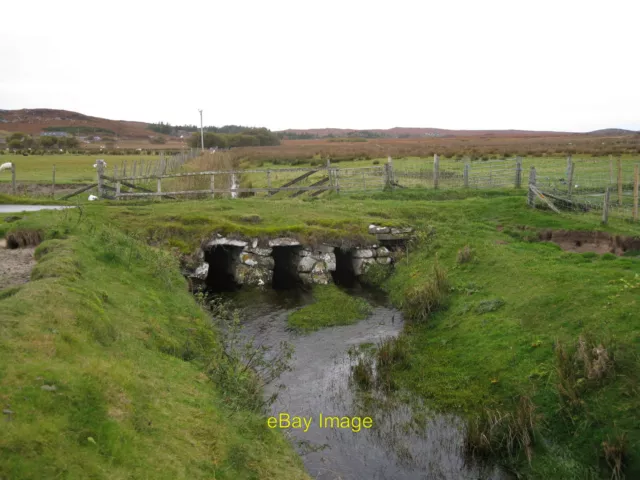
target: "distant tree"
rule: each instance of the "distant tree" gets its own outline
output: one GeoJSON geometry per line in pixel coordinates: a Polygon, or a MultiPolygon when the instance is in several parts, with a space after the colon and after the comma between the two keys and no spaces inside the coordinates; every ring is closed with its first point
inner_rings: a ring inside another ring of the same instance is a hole
{"type": "Polygon", "coordinates": [[[155,136],[150,138],[150,143],[153,144],[164,144],[166,143],[166,139],[162,136],[155,136]]]}

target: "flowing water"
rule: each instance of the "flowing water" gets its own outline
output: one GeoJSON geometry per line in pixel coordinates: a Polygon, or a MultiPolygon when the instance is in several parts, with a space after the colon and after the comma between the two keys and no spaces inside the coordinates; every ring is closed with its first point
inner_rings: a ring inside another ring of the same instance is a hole
{"type": "Polygon", "coordinates": [[[365,402],[350,381],[351,369],[358,357],[352,353],[361,345],[370,346],[385,338],[397,336],[403,328],[403,320],[400,312],[381,303],[378,298],[368,298],[375,308],[369,317],[353,325],[327,328],[308,334],[297,334],[287,329],[287,315],[311,299],[303,294],[294,298],[273,292],[253,293],[249,301],[245,295],[243,302],[244,334],[254,339],[256,345],[278,346],[282,340],[291,343],[295,349],[291,370],[267,387],[266,396],[278,390],[279,394],[271,409],[271,415],[276,416],[282,413],[312,419],[308,430],[288,428],[285,433],[301,455],[305,466],[312,478],[324,480],[387,479],[503,479],[508,478],[495,468],[480,467],[466,461],[462,451],[463,427],[458,417],[443,415],[431,415],[415,401],[402,401],[378,395],[377,400],[365,402]],[[328,416],[372,417],[373,427],[355,432],[348,428],[322,428],[319,424],[319,415],[328,416]],[[418,417],[424,421],[415,422],[418,417]]]}

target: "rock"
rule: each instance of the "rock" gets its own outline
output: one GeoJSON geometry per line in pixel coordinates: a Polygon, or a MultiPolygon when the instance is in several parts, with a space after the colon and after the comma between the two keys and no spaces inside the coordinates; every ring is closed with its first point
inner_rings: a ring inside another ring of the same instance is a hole
{"type": "Polygon", "coordinates": [[[57,389],[58,388],[54,385],[42,385],[41,388],[42,390],[49,391],[56,391],[57,389]]]}
{"type": "Polygon", "coordinates": [[[391,264],[392,262],[392,261],[391,257],[379,257],[375,260],[380,264],[391,264]]]}
{"type": "Polygon", "coordinates": [[[310,272],[313,268],[317,261],[312,257],[302,257],[298,264],[297,269],[298,272],[310,272]]]}
{"type": "Polygon", "coordinates": [[[258,262],[254,259],[253,255],[249,253],[243,252],[240,256],[240,261],[244,264],[250,266],[254,266],[258,265],[258,262]]]}
{"type": "Polygon", "coordinates": [[[389,233],[389,228],[387,227],[378,226],[374,224],[370,224],[368,230],[370,234],[385,234],[389,233]]]}
{"type": "Polygon", "coordinates": [[[322,244],[322,245],[317,246],[315,250],[320,254],[333,253],[336,247],[329,245],[322,244]]]}
{"type": "Polygon", "coordinates": [[[247,251],[256,255],[261,256],[270,256],[272,253],[272,248],[267,248],[251,247],[253,248],[248,248],[247,251]]]}
{"type": "Polygon", "coordinates": [[[355,275],[358,276],[364,274],[368,270],[369,265],[374,264],[376,260],[372,258],[354,258],[352,261],[353,270],[355,275]]]}
{"type": "Polygon", "coordinates": [[[287,246],[299,246],[300,244],[301,243],[296,240],[291,238],[279,238],[268,241],[268,245],[270,247],[287,246]]]}
{"type": "Polygon", "coordinates": [[[322,262],[317,262],[313,267],[311,271],[312,274],[324,274],[327,272],[326,265],[322,262]]]}
{"type": "Polygon", "coordinates": [[[374,256],[374,252],[370,249],[355,249],[353,252],[353,258],[371,258],[374,256]]]}
{"type": "Polygon", "coordinates": [[[273,258],[270,256],[255,256],[254,259],[260,267],[266,268],[272,270],[273,270],[275,266],[275,262],[273,258]]]}
{"type": "Polygon", "coordinates": [[[311,251],[310,250],[302,249],[298,252],[299,256],[304,257],[312,256],[313,255],[311,251]]]}
{"type": "Polygon", "coordinates": [[[258,244],[258,239],[256,238],[257,239],[253,239],[252,244],[252,248],[255,249],[257,248],[258,244]]]}
{"type": "Polygon", "coordinates": [[[238,264],[235,270],[235,279],[238,284],[252,286],[260,286],[271,282],[273,274],[272,270],[255,266],[250,266],[242,264],[238,264]]]}
{"type": "Polygon", "coordinates": [[[326,285],[330,283],[332,278],[330,275],[325,272],[312,272],[311,277],[312,283],[317,284],[326,285]]]}
{"type": "Polygon", "coordinates": [[[199,266],[195,269],[193,276],[194,277],[201,280],[205,280],[206,279],[208,275],[209,267],[210,267],[208,263],[204,262],[199,266]]]}
{"type": "Polygon", "coordinates": [[[320,257],[325,264],[328,271],[335,271],[336,269],[336,257],[334,253],[326,253],[320,257]]]}
{"type": "Polygon", "coordinates": [[[225,245],[245,248],[249,242],[238,240],[228,239],[224,237],[218,238],[211,241],[206,245],[211,246],[225,245]]]}
{"type": "Polygon", "coordinates": [[[408,234],[413,232],[413,228],[409,227],[404,227],[406,228],[391,228],[391,234],[396,235],[401,235],[408,234]]]}
{"type": "Polygon", "coordinates": [[[377,257],[386,257],[390,256],[390,251],[385,247],[381,247],[376,250],[377,257]]]}

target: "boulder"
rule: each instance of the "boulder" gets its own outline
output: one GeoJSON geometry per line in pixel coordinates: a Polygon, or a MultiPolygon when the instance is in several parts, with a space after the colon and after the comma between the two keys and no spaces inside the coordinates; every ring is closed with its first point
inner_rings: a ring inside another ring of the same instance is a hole
{"type": "Polygon", "coordinates": [[[328,245],[323,244],[316,247],[315,250],[316,251],[320,254],[333,253],[336,247],[329,245],[328,245]]]}
{"type": "Polygon", "coordinates": [[[390,251],[385,247],[381,247],[376,250],[377,257],[386,257],[390,256],[390,251]]]}
{"type": "Polygon", "coordinates": [[[302,257],[299,262],[297,266],[297,271],[300,272],[310,272],[313,268],[317,261],[312,257],[302,257]]]}
{"type": "Polygon", "coordinates": [[[313,255],[311,251],[306,249],[301,249],[298,253],[299,256],[304,257],[312,256],[313,255]]]}
{"type": "Polygon", "coordinates": [[[273,272],[269,269],[258,267],[253,267],[242,264],[238,264],[235,270],[235,279],[238,284],[252,286],[260,286],[271,283],[273,272]]]}
{"type": "Polygon", "coordinates": [[[336,257],[334,253],[325,253],[320,257],[321,259],[325,264],[328,271],[335,271],[336,269],[336,257]]]}
{"type": "Polygon", "coordinates": [[[392,258],[390,257],[379,257],[376,259],[377,263],[385,265],[387,264],[391,264],[392,262],[392,258]]]}
{"type": "Polygon", "coordinates": [[[370,258],[374,257],[374,254],[373,250],[369,249],[355,249],[352,254],[353,258],[370,258]]]}

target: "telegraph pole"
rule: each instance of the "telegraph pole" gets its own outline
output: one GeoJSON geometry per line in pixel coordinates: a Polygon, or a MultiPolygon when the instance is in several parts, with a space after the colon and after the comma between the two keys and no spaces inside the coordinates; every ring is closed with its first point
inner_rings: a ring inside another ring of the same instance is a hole
{"type": "Polygon", "coordinates": [[[204,151],[204,143],[203,124],[203,119],[202,114],[203,110],[201,109],[199,109],[201,124],[201,149],[203,153],[204,151]]]}

